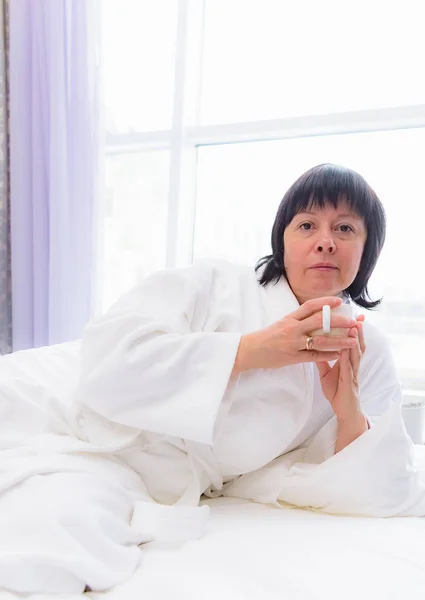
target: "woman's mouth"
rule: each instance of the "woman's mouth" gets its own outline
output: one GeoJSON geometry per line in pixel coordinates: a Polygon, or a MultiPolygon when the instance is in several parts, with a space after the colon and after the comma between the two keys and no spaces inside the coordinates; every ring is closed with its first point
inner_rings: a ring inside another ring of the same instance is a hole
{"type": "Polygon", "coordinates": [[[315,270],[326,272],[337,270],[337,268],[335,265],[323,263],[318,263],[320,264],[313,265],[311,268],[315,270]]]}

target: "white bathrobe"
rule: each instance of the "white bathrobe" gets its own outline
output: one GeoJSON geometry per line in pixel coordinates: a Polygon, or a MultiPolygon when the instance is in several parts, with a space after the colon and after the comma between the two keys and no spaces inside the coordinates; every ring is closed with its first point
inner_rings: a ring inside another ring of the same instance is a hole
{"type": "Polygon", "coordinates": [[[315,365],[307,364],[247,372],[230,379],[241,335],[268,326],[299,307],[286,281],[262,288],[253,269],[213,260],[184,269],[156,273],[122,298],[105,315],[86,326],[82,342],[18,353],[0,360],[0,587],[22,593],[81,592],[86,585],[101,591],[129,578],[141,560],[137,544],[150,539],[193,539],[202,534],[209,507],[197,507],[201,494],[234,496],[277,505],[288,503],[334,513],[385,517],[425,514],[424,460],[407,435],[401,418],[399,385],[386,339],[366,321],[365,332],[367,348],[360,371],[360,399],[373,427],[335,456],[336,423],[318,385],[315,365]]]}
{"type": "MultiPolygon", "coordinates": [[[[87,327],[83,338],[80,401],[97,415],[130,428],[143,450],[123,450],[126,460],[142,477],[151,496],[162,503],[195,503],[201,493],[230,495],[275,503],[279,500],[336,513],[350,513],[374,516],[425,514],[425,494],[412,467],[412,447],[401,418],[401,392],[388,344],[383,335],[366,322],[365,331],[367,350],[362,361],[359,379],[362,408],[374,426],[335,457],[336,421],[329,409],[309,439],[298,439],[308,426],[318,393],[314,391],[315,364],[305,364],[246,372],[231,380],[231,375],[241,335],[266,327],[300,306],[284,278],[276,285],[260,286],[253,268],[213,260],[186,268],[157,273],[124,297],[103,317],[87,327]]],[[[90,422],[98,418],[86,411],[86,425],[89,439],[90,422]]]]}

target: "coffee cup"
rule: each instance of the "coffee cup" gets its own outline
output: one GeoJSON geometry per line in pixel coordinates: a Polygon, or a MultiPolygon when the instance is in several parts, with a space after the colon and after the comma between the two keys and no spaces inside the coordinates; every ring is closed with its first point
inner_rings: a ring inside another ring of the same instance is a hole
{"type": "Polygon", "coordinates": [[[341,328],[331,327],[331,315],[336,315],[343,316],[347,318],[354,319],[356,315],[355,307],[350,304],[341,304],[339,307],[331,308],[327,305],[322,308],[322,328],[316,330],[311,333],[312,336],[344,337],[348,336],[349,328],[341,328]]]}

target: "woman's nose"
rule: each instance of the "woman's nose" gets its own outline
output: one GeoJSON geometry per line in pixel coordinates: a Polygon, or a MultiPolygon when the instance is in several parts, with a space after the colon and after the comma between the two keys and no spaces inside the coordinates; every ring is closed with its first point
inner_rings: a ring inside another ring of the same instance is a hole
{"type": "Polygon", "coordinates": [[[316,247],[316,251],[323,253],[327,253],[331,254],[335,252],[336,247],[334,241],[331,237],[327,237],[329,238],[324,238],[317,242],[316,247]]]}

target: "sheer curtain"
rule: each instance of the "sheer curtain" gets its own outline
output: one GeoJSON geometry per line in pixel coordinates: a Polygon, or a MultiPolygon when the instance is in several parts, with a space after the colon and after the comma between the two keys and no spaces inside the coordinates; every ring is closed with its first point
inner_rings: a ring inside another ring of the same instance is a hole
{"type": "Polygon", "coordinates": [[[14,0],[10,7],[10,41],[11,223],[13,328],[13,349],[17,350],[62,342],[77,338],[91,313],[92,291],[94,212],[97,198],[99,149],[98,142],[99,95],[98,40],[98,1],[94,0],[14,0]]]}

